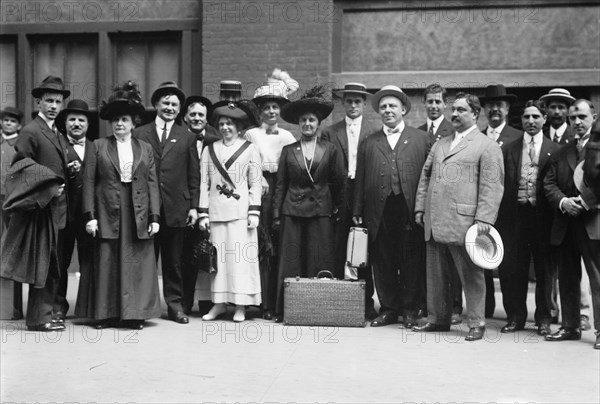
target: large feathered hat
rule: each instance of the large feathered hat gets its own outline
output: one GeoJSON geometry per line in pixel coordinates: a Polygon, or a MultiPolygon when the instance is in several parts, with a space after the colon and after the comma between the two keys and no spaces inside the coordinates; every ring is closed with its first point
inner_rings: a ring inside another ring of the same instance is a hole
{"type": "Polygon", "coordinates": [[[140,116],[145,113],[145,109],[142,103],[142,100],[140,92],[136,83],[130,80],[122,85],[114,87],[113,94],[109,97],[107,102],[103,101],[100,110],[100,118],[104,120],[110,120],[114,117],[123,115],[140,116]]]}
{"type": "Polygon", "coordinates": [[[334,107],[330,99],[326,98],[325,94],[327,94],[325,87],[321,85],[317,85],[310,89],[299,99],[284,106],[281,112],[281,117],[287,122],[295,124],[298,124],[300,116],[308,112],[315,114],[320,122],[329,116],[334,107]]]}
{"type": "Polygon", "coordinates": [[[299,86],[298,82],[292,78],[287,72],[276,67],[268,78],[266,83],[256,89],[252,101],[259,107],[266,102],[271,101],[277,102],[281,108],[282,107],[289,103],[289,96],[295,92],[299,86]]]}

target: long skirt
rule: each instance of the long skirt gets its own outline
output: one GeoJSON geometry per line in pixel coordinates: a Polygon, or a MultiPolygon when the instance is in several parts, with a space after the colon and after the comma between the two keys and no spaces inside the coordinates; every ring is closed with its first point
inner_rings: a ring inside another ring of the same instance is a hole
{"type": "Polygon", "coordinates": [[[75,312],[77,316],[98,319],[120,318],[126,320],[140,320],[159,317],[161,313],[157,270],[152,239],[138,239],[131,193],[131,184],[121,183],[120,198],[120,233],[118,239],[94,239],[94,252],[90,267],[81,268],[80,285],[75,312]]]}
{"type": "Polygon", "coordinates": [[[257,230],[248,228],[246,219],[224,222],[211,222],[211,241],[217,248],[217,272],[213,277],[211,284],[212,302],[217,303],[233,303],[237,305],[259,305],[261,301],[261,289],[259,267],[257,230]]]}

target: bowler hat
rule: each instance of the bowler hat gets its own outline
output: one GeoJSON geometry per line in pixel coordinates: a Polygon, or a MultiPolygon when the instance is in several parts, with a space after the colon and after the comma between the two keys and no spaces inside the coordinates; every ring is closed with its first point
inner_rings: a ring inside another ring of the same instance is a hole
{"type": "Polygon", "coordinates": [[[549,91],[549,93],[544,95],[540,97],[540,101],[542,101],[547,104],[553,99],[558,100],[565,102],[568,106],[575,101],[575,97],[571,96],[569,91],[565,89],[561,88],[554,88],[549,91]]]}
{"type": "Polygon", "coordinates": [[[179,88],[176,82],[172,81],[168,81],[160,84],[158,88],[154,91],[151,97],[151,104],[154,106],[162,96],[167,95],[173,95],[177,96],[180,101],[180,104],[183,106],[185,103],[186,98],[183,90],[179,88]]]}
{"type": "Polygon", "coordinates": [[[64,132],[65,122],[67,118],[69,113],[84,114],[87,118],[89,122],[92,118],[93,112],[89,110],[89,106],[84,100],[78,99],[73,99],[67,104],[66,108],[61,111],[57,116],[55,122],[57,127],[60,132],[64,132]]]}
{"type": "Polygon", "coordinates": [[[334,91],[334,95],[341,98],[346,94],[356,94],[365,96],[370,97],[372,94],[368,92],[366,86],[361,83],[346,83],[343,89],[334,91]]]}
{"type": "Polygon", "coordinates": [[[486,87],[485,92],[485,96],[479,98],[481,105],[485,105],[487,102],[498,101],[506,101],[509,103],[513,103],[517,99],[516,95],[512,94],[508,94],[504,85],[500,84],[490,85],[486,87]]]}
{"type": "Polygon", "coordinates": [[[193,95],[188,97],[187,97],[184,105],[182,109],[181,110],[182,115],[185,115],[189,106],[195,103],[200,103],[204,105],[208,112],[212,107],[212,102],[208,99],[202,96],[193,95]]]}
{"type": "Polygon", "coordinates": [[[43,80],[40,85],[32,90],[32,94],[34,98],[41,98],[44,93],[55,93],[62,94],[65,99],[72,93],[68,90],[65,90],[63,80],[58,77],[49,75],[43,80]]]}
{"type": "Polygon", "coordinates": [[[503,243],[499,233],[494,227],[490,226],[490,232],[484,236],[478,236],[478,228],[477,224],[473,224],[468,230],[465,239],[465,247],[468,254],[473,263],[477,266],[484,269],[493,269],[498,268],[503,259],[504,253],[503,243]]]}
{"type": "Polygon", "coordinates": [[[409,98],[399,87],[392,85],[386,85],[374,94],[371,103],[372,106],[375,111],[379,111],[379,103],[382,98],[386,96],[392,96],[400,99],[406,110],[407,115],[411,108],[411,103],[409,98]]]}
{"type": "Polygon", "coordinates": [[[0,120],[5,118],[3,117],[8,116],[6,115],[11,116],[15,118],[20,122],[18,123],[22,123],[23,117],[23,112],[22,112],[18,109],[14,107],[7,107],[1,111],[0,114],[0,120]]]}

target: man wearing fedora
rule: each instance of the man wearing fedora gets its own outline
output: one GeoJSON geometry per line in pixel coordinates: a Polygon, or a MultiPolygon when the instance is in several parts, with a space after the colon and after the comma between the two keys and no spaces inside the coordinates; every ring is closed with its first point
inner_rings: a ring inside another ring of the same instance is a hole
{"type": "MultiPolygon", "coordinates": [[[[199,310],[201,315],[207,314],[212,306],[210,294],[210,277],[208,273],[202,272],[191,263],[193,246],[189,243],[194,239],[194,233],[202,230],[188,226],[185,230],[182,263],[183,299],[183,310],[186,315],[190,314],[193,308],[195,295],[198,295],[198,302],[199,310]]],[[[185,103],[181,111],[183,122],[187,125],[188,133],[196,138],[196,144],[199,160],[201,157],[202,151],[204,147],[218,140],[222,137],[215,128],[207,124],[209,111],[212,106],[211,101],[202,96],[193,95],[186,98],[185,103]]],[[[206,236],[205,232],[202,233],[206,236]]]]}
{"type": "MultiPolygon", "coordinates": [[[[337,148],[339,156],[343,156],[344,166],[344,181],[342,202],[335,227],[335,273],[338,278],[343,278],[346,259],[346,250],[350,227],[353,225],[352,218],[352,205],[354,194],[358,146],[369,136],[380,128],[365,118],[363,114],[367,99],[371,94],[367,92],[365,85],[360,83],[346,83],[343,90],[335,91],[335,95],[341,98],[345,114],[344,119],[324,129],[321,134],[321,138],[332,142],[337,148]]],[[[377,315],[374,308],[373,294],[374,290],[371,268],[359,268],[358,278],[366,280],[366,307],[367,317],[374,319],[377,315]]]]}
{"type": "MultiPolygon", "coordinates": [[[[569,120],[575,133],[575,140],[561,148],[553,155],[548,172],[544,179],[544,191],[554,213],[550,243],[557,248],[559,288],[562,312],[562,326],[557,332],[544,338],[548,341],[579,340],[581,336],[580,304],[581,260],[583,258],[590,282],[595,329],[600,332],[600,212],[598,202],[592,203],[582,190],[581,181],[574,181],[577,166],[583,162],[592,127],[598,118],[593,105],[589,100],[578,99],[569,108],[569,120]]],[[[598,334],[594,348],[600,350],[600,336],[598,334]]]]}
{"type": "Polygon", "coordinates": [[[433,145],[422,171],[416,197],[415,212],[415,222],[424,227],[427,252],[427,302],[428,316],[426,324],[413,328],[417,332],[446,331],[450,329],[453,297],[449,286],[451,275],[446,260],[452,259],[461,279],[466,299],[467,320],[470,328],[465,340],[472,341],[482,339],[485,329],[485,280],[483,270],[472,262],[465,248],[465,240],[468,229],[475,223],[478,235],[485,236],[490,233],[491,226],[495,223],[503,192],[504,172],[501,149],[495,142],[480,132],[476,124],[481,108],[477,96],[458,92],[452,108],[452,123],[456,132],[453,136],[442,138],[433,145]]]}
{"type": "MultiPolygon", "coordinates": [[[[12,107],[8,107],[0,112],[0,121],[1,135],[0,139],[1,157],[1,166],[0,207],[4,204],[6,193],[5,183],[7,170],[11,163],[16,152],[15,146],[20,129],[21,131],[23,120],[23,114],[19,109],[12,107]]],[[[22,307],[22,285],[18,282],[14,282],[12,288],[13,290],[13,307],[12,320],[18,320],[23,318],[22,307]]],[[[0,236],[6,229],[10,219],[10,214],[2,209],[0,227],[0,236]]],[[[1,283],[6,281],[0,278],[1,283]]]]}
{"type": "MultiPolygon", "coordinates": [[[[445,118],[444,113],[448,99],[447,90],[437,82],[426,86],[423,96],[423,101],[426,109],[427,121],[417,129],[427,132],[432,145],[438,140],[445,137],[453,135],[455,131],[451,123],[445,118]]],[[[462,288],[458,274],[451,262],[452,270],[452,285],[454,300],[453,307],[452,324],[458,324],[462,321],[461,317],[463,309],[462,304],[462,288]]],[[[421,313],[426,314],[426,275],[424,271],[421,283],[421,300],[421,313]]]]}
{"type": "Polygon", "coordinates": [[[58,282],[53,311],[59,315],[67,315],[69,304],[66,298],[68,283],[68,269],[70,265],[76,239],[77,245],[78,258],[80,269],[85,260],[91,257],[93,240],[85,230],[85,224],[81,205],[83,185],[83,170],[85,151],[92,143],[86,136],[93,114],[86,102],[80,99],[72,99],[56,118],[56,125],[59,131],[63,133],[67,143],[66,157],[67,161],[67,175],[69,211],[64,235],[63,248],[61,252],[62,257],[59,261],[60,265],[60,277],[58,282]]]}
{"type": "MultiPolygon", "coordinates": [[[[484,108],[486,116],[488,120],[488,125],[483,131],[488,137],[498,143],[502,148],[516,140],[523,134],[520,131],[508,125],[507,122],[510,106],[518,98],[513,94],[508,94],[504,85],[498,84],[487,86],[485,90],[485,96],[480,98],[480,103],[484,108]]],[[[485,271],[486,289],[486,305],[485,314],[486,318],[491,318],[495,310],[495,289],[492,271],[485,271]]]]}
{"type": "MultiPolygon", "coordinates": [[[[47,167],[66,182],[67,178],[67,141],[56,129],[55,121],[63,106],[63,100],[70,95],[70,91],[66,90],[61,78],[54,76],[47,76],[39,86],[33,89],[32,93],[39,111],[37,116],[23,128],[19,135],[15,146],[16,152],[13,162],[28,158],[43,166],[47,167]]],[[[54,231],[53,251],[50,256],[47,267],[47,277],[43,289],[30,286],[26,319],[27,328],[31,331],[59,331],[65,329],[64,322],[65,313],[54,312],[54,304],[58,286],[62,254],[67,223],[68,202],[64,187],[69,185],[63,183],[49,205],[54,231]]]]}
{"type": "Polygon", "coordinates": [[[535,299],[536,307],[534,316],[538,335],[544,336],[550,334],[552,278],[550,236],[552,213],[544,195],[543,180],[549,166],[548,161],[560,146],[543,135],[542,129],[546,120],[546,114],[543,104],[539,101],[528,101],[525,105],[521,118],[524,132],[520,139],[503,148],[505,173],[504,192],[497,222],[497,227],[504,241],[505,257],[500,266],[499,273],[504,308],[507,315],[507,324],[501,328],[501,333],[510,333],[524,329],[527,318],[527,305],[528,277],[531,258],[533,259],[536,278],[535,299]]]}
{"type": "Polygon", "coordinates": [[[425,265],[423,231],[414,221],[415,196],[420,173],[430,147],[429,139],[424,132],[406,125],[403,118],[411,109],[410,99],[398,86],[386,85],[373,95],[371,105],[381,116],[384,127],[366,138],[358,148],[353,211],[353,220],[356,225],[365,225],[369,233],[369,250],[374,276],[374,283],[381,306],[379,314],[370,324],[375,327],[396,323],[401,311],[405,327],[409,328],[415,325],[420,298],[419,284],[425,265]]]}
{"type": "Polygon", "coordinates": [[[175,82],[163,82],[152,94],[151,101],[157,112],[155,120],[134,130],[134,136],[149,143],[153,148],[161,198],[160,231],[155,238],[155,246],[156,258],[161,257],[163,285],[163,293],[168,309],[168,319],[186,325],[190,321],[183,310],[183,283],[181,263],[182,259],[184,232],[186,226],[193,226],[198,218],[197,209],[199,201],[200,172],[196,137],[190,136],[188,131],[174,122],[185,102],[185,95],[175,82]]]}

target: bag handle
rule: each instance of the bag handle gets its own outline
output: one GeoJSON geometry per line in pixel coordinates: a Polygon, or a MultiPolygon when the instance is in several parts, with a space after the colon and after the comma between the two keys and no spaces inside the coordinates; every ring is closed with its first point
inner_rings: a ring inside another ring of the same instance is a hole
{"type": "Polygon", "coordinates": [[[316,276],[317,279],[325,277],[324,275],[328,275],[329,278],[333,280],[335,279],[333,274],[331,271],[327,270],[322,270],[318,272],[316,276]]]}

